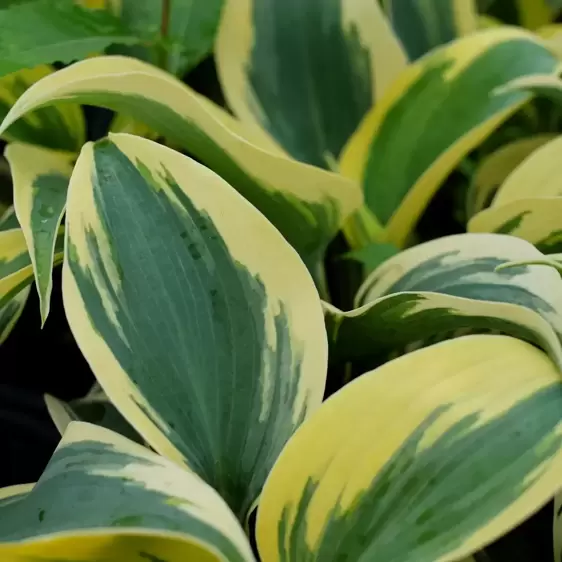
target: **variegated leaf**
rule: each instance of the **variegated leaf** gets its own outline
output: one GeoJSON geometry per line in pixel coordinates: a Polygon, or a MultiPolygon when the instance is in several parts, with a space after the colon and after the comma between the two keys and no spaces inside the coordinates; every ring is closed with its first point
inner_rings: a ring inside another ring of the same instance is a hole
{"type": "Polygon", "coordinates": [[[436,337],[448,337],[458,331],[464,332],[474,330],[499,331],[535,343],[546,351],[562,369],[562,347],[559,339],[562,334],[562,282],[557,272],[549,267],[526,265],[497,271],[498,266],[516,260],[542,259],[542,254],[525,241],[502,235],[464,234],[438,239],[412,248],[392,257],[375,270],[362,286],[357,296],[357,309],[345,313],[329,305],[324,305],[332,361],[365,360],[422,345],[436,337]]]}
{"type": "MultiPolygon", "coordinates": [[[[2,305],[0,305],[0,345],[4,342],[12,330],[24,309],[30,291],[30,287],[26,286],[9,299],[2,305]]],[[[20,228],[13,207],[11,207],[0,217],[0,248],[2,245],[1,238],[3,232],[20,228]]],[[[1,257],[0,259],[0,272],[3,267],[1,257]]],[[[9,235],[6,236],[10,239],[13,240],[9,235]]],[[[5,247],[5,252],[8,250],[5,247]]]]}
{"type": "Polygon", "coordinates": [[[499,189],[490,207],[474,216],[468,224],[468,231],[473,232],[493,232],[509,234],[531,242],[541,251],[547,253],[562,252],[562,225],[560,219],[562,211],[562,167],[559,156],[562,146],[562,137],[557,137],[536,150],[511,173],[499,189]]]}
{"type": "Polygon", "coordinates": [[[52,287],[52,272],[54,264],[56,241],[66,203],[68,183],[76,156],[72,153],[54,151],[22,143],[12,143],[5,149],[5,156],[9,163],[12,174],[15,210],[25,238],[32,262],[37,290],[39,295],[42,324],[46,321],[49,312],[52,287]]]}
{"type": "Polygon", "coordinates": [[[547,49],[536,36],[514,28],[503,27],[478,32],[437,49],[408,68],[367,116],[348,144],[342,156],[342,173],[363,183],[367,211],[386,228],[386,240],[399,245],[403,244],[430,200],[443,181],[465,155],[473,149],[529,99],[530,94],[521,91],[497,92],[498,88],[521,76],[554,72],[558,64],[556,56],[547,49]]]}
{"type": "Polygon", "coordinates": [[[0,557],[4,560],[37,560],[87,562],[127,562],[187,560],[198,562],[254,562],[249,543],[235,517],[217,493],[194,474],[111,431],[89,424],[75,423],[70,426],[43,475],[33,488],[8,489],[9,501],[0,500],[0,557]]]}
{"type": "Polygon", "coordinates": [[[382,3],[395,31],[400,39],[406,50],[410,60],[414,61],[433,49],[457,38],[478,30],[478,17],[475,0],[382,0],[382,3]]]}
{"type": "Polygon", "coordinates": [[[467,213],[470,218],[490,205],[497,191],[512,172],[534,151],[556,137],[550,132],[529,137],[521,138],[503,146],[482,160],[472,180],[467,197],[467,213]]]}
{"type": "MultiPolygon", "coordinates": [[[[2,138],[9,141],[19,141],[43,146],[54,149],[76,151],[80,149],[85,140],[85,121],[80,107],[76,105],[57,104],[49,107],[41,108],[25,116],[2,133],[2,138]]],[[[0,78],[0,119],[4,118],[8,113],[10,109],[29,87],[55,70],[51,66],[42,65],[31,69],[24,69],[0,78]]]]}
{"type": "Polygon", "coordinates": [[[329,169],[336,167],[341,150],[366,113],[406,66],[406,58],[377,1],[349,0],[226,0],[217,42],[216,55],[220,79],[229,105],[242,121],[266,130],[285,151],[298,160],[329,169]]]}
{"type": "Polygon", "coordinates": [[[96,57],[73,65],[39,82],[24,94],[5,119],[0,129],[4,130],[31,110],[50,105],[61,99],[82,103],[102,106],[129,114],[193,155],[228,181],[246,198],[266,215],[298,252],[312,271],[317,272],[326,246],[338,231],[346,217],[360,205],[362,196],[359,186],[354,182],[332,173],[294,161],[273,150],[261,134],[249,133],[233,118],[166,73],[143,62],[123,57],[96,57]]]}
{"type": "Polygon", "coordinates": [[[271,562],[299,562],[334,559],[422,562],[447,562],[464,558],[504,534],[545,504],[559,487],[562,464],[562,385],[559,371],[543,352],[524,342],[505,336],[480,335],[458,338],[411,353],[362,376],[328,399],[291,439],[275,465],[265,487],[258,512],[257,527],[258,548],[262,559],[271,562]]]}
{"type": "Polygon", "coordinates": [[[66,314],[76,340],[106,394],[122,414],[156,451],[194,470],[223,496],[241,521],[245,519],[259,495],[268,472],[287,439],[322,399],[326,375],[327,349],[320,298],[303,263],[278,231],[253,207],[215,173],[174,151],[143,138],[120,134],[84,147],[70,181],[67,215],[66,257],[63,270],[63,297],[66,314]]]}

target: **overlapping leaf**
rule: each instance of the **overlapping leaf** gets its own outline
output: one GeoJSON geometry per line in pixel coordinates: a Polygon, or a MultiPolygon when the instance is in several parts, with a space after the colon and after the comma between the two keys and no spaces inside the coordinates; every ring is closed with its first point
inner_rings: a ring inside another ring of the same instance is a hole
{"type": "Polygon", "coordinates": [[[498,149],[482,160],[472,180],[467,197],[467,213],[469,217],[486,208],[490,205],[498,189],[515,169],[534,151],[555,138],[554,134],[547,133],[518,139],[498,149]]]}
{"type": "Polygon", "coordinates": [[[536,150],[511,173],[502,185],[489,208],[479,213],[470,220],[467,228],[472,232],[497,232],[519,237],[532,243],[543,252],[548,253],[562,252],[562,225],[560,218],[562,211],[562,166],[559,156],[562,149],[562,137],[558,137],[536,150]]]}
{"type": "Polygon", "coordinates": [[[440,339],[473,330],[499,331],[533,342],[546,350],[557,364],[562,368],[562,347],[559,339],[562,334],[562,287],[558,273],[549,267],[527,265],[496,271],[497,266],[516,260],[540,259],[544,256],[525,241],[503,235],[465,234],[438,239],[402,252],[386,261],[367,279],[357,295],[357,309],[345,313],[326,303],[325,312],[332,360],[337,362],[380,358],[431,342],[432,338],[440,339]]]}
{"type": "Polygon", "coordinates": [[[29,111],[52,104],[61,99],[101,106],[128,113],[179,146],[184,148],[228,181],[247,199],[263,212],[300,254],[311,270],[317,269],[327,245],[339,229],[345,218],[361,204],[361,193],[357,184],[338,175],[291,160],[277,153],[262,149],[256,141],[261,135],[249,133],[246,138],[245,129],[230,116],[165,73],[143,62],[123,57],[97,57],[74,65],[42,80],[24,94],[4,121],[1,130],[5,130],[29,111]]]}
{"type": "Polygon", "coordinates": [[[254,558],[249,544],[238,522],[218,494],[191,472],[108,430],[90,424],[76,423],[70,426],[43,475],[33,488],[9,489],[8,501],[0,500],[0,555],[3,560],[56,560],[122,562],[173,560],[252,562],[254,558]]]}
{"type": "MultiPolygon", "coordinates": [[[[81,108],[75,105],[68,105],[60,104],[37,110],[25,116],[6,130],[2,135],[5,140],[12,141],[19,141],[62,150],[79,150],[84,142],[85,138],[85,123],[81,108]]],[[[0,118],[4,118],[20,96],[33,84],[52,73],[53,69],[45,64],[31,69],[25,69],[0,78],[0,118]]]]}
{"type": "Polygon", "coordinates": [[[155,450],[195,471],[224,497],[241,521],[246,518],[273,463],[290,435],[322,400],[326,374],[327,348],[320,299],[310,276],[299,257],[278,232],[253,206],[210,170],[172,150],[142,138],[126,135],[113,135],[108,139],[84,146],[70,181],[66,226],[66,256],[63,272],[64,307],[74,336],[106,394],[123,415],[155,450]]]}
{"type": "Polygon", "coordinates": [[[329,169],[336,167],[341,150],[366,113],[405,67],[406,59],[401,46],[385,18],[378,2],[350,0],[227,0],[217,42],[216,55],[219,74],[228,103],[242,121],[266,130],[285,151],[298,160],[329,169]]]}
{"type": "Polygon", "coordinates": [[[416,60],[434,48],[447,43],[459,37],[476,31],[478,27],[477,9],[474,0],[382,0],[382,3],[395,31],[403,44],[411,61],[416,60]]]}
{"type": "Polygon", "coordinates": [[[559,475],[562,468],[562,385],[559,371],[543,352],[524,342],[505,336],[465,336],[411,353],[362,376],[328,399],[288,443],[266,483],[258,512],[257,527],[258,547],[263,561],[298,562],[339,559],[417,562],[442,562],[462,559],[503,535],[547,502],[560,485],[559,475]]]}
{"type": "MultiPolygon", "coordinates": [[[[4,342],[13,328],[20,316],[27,301],[30,289],[29,287],[24,287],[12,297],[4,301],[4,304],[0,306],[0,344],[4,342]]],[[[0,219],[0,247],[2,247],[2,237],[4,232],[20,228],[16,216],[12,207],[5,212],[0,219]]],[[[3,268],[2,261],[0,257],[0,268],[3,268]]],[[[6,248],[5,254],[7,257],[8,253],[6,248]]],[[[11,239],[10,235],[5,236],[11,239]]]]}
{"type": "Polygon", "coordinates": [[[50,306],[50,297],[52,289],[52,271],[55,259],[57,236],[66,204],[68,183],[75,158],[73,153],[60,152],[21,143],[12,143],[5,149],[5,156],[10,165],[13,183],[15,208],[27,245],[33,266],[35,279],[40,301],[41,321],[46,321],[50,306]]]}
{"type": "Polygon", "coordinates": [[[535,36],[513,28],[504,27],[479,32],[437,49],[407,69],[368,115],[345,149],[342,159],[343,173],[362,182],[367,211],[386,228],[386,240],[399,245],[403,243],[441,183],[464,156],[476,146],[529,99],[530,94],[520,91],[499,92],[498,88],[521,76],[554,72],[558,64],[557,59],[535,36]]]}

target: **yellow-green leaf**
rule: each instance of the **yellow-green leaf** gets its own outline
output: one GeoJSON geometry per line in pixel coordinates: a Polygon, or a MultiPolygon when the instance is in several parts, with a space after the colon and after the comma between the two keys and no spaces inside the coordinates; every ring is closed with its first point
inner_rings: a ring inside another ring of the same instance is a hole
{"type": "Polygon", "coordinates": [[[408,53],[409,58],[413,61],[419,58],[434,48],[447,43],[459,37],[477,31],[479,23],[475,0],[382,0],[384,8],[391,22],[394,29],[408,53]]]}
{"type": "Polygon", "coordinates": [[[550,133],[545,133],[525,138],[518,139],[500,148],[482,160],[472,180],[467,197],[467,210],[470,217],[489,206],[496,192],[507,178],[530,154],[556,136],[550,133]]]}
{"type": "Polygon", "coordinates": [[[406,58],[400,43],[392,31],[377,1],[347,0],[226,0],[216,48],[216,57],[220,79],[229,105],[242,121],[264,129],[294,158],[324,168],[335,169],[342,148],[368,110],[406,66],[406,58]]]}
{"type": "Polygon", "coordinates": [[[14,204],[18,219],[25,237],[33,266],[37,290],[39,295],[41,318],[44,324],[49,312],[56,240],[66,203],[68,184],[75,158],[74,153],[60,152],[21,143],[12,143],[5,149],[5,156],[9,163],[13,180],[14,204]]]}
{"type": "MultiPolygon", "coordinates": [[[[2,133],[2,138],[9,141],[15,140],[61,150],[79,150],[85,140],[85,121],[80,107],[76,105],[57,104],[49,107],[39,109],[27,115],[2,133]]],[[[53,72],[53,67],[43,65],[30,69],[26,69],[0,78],[0,119],[4,118],[15,103],[31,85],[53,72]]]]}
{"type": "Polygon", "coordinates": [[[559,156],[562,149],[562,137],[557,137],[536,150],[517,167],[507,178],[498,191],[490,207],[474,216],[467,225],[470,232],[497,232],[519,237],[532,243],[544,253],[554,253],[562,251],[562,225],[560,219],[562,211],[562,164],[559,156]]]}
{"type": "MultiPolygon", "coordinates": [[[[7,299],[2,299],[3,305],[0,305],[0,345],[4,342],[12,330],[24,309],[31,288],[28,286],[22,289],[12,297],[7,299]]],[[[20,228],[13,208],[11,206],[0,218],[0,248],[2,248],[1,236],[3,232],[20,228]]],[[[3,269],[2,258],[0,258],[0,271],[3,269]]],[[[9,276],[8,269],[5,270],[9,276]]],[[[9,235],[9,239],[14,240],[9,235]]],[[[8,248],[4,248],[5,253],[8,248]]]]}
{"type": "Polygon", "coordinates": [[[357,294],[355,311],[343,312],[330,305],[324,305],[332,361],[371,360],[425,345],[435,340],[474,330],[498,331],[530,341],[543,348],[562,369],[562,347],[559,339],[562,334],[562,282],[557,272],[551,268],[525,265],[498,271],[497,267],[515,260],[537,260],[545,257],[525,241],[506,236],[485,234],[463,234],[439,239],[411,248],[387,260],[369,276],[357,294]]]}
{"type": "Polygon", "coordinates": [[[277,153],[269,152],[253,144],[254,134],[249,141],[243,137],[244,127],[229,129],[226,124],[232,119],[168,74],[141,61],[118,56],[114,57],[98,57],[77,63],[42,80],[25,93],[5,119],[0,129],[4,130],[34,108],[50,105],[61,99],[101,106],[129,114],[187,151],[222,176],[269,219],[299,253],[311,269],[317,268],[326,246],[335,235],[346,217],[361,204],[361,191],[357,184],[339,175],[294,161],[277,153]]]}
{"type": "Polygon", "coordinates": [[[506,533],[546,503],[559,488],[562,465],[562,390],[559,371],[543,352],[524,342],[507,336],[479,335],[447,341],[401,357],[355,380],[329,399],[287,444],[267,481],[259,507],[257,523],[258,549],[263,560],[291,562],[337,559],[418,562],[443,562],[462,559],[506,533]]]}
{"type": "Polygon", "coordinates": [[[242,529],[225,503],[215,491],[192,473],[115,433],[90,424],[74,423],[69,428],[41,478],[33,488],[9,489],[11,501],[0,501],[0,556],[2,560],[38,560],[84,562],[126,562],[187,560],[195,562],[254,562],[252,551],[242,529]]]}
{"type": "Polygon", "coordinates": [[[533,35],[518,29],[504,27],[478,32],[435,50],[408,68],[367,116],[346,147],[342,159],[342,173],[363,183],[366,208],[387,228],[386,240],[399,245],[403,244],[428,203],[443,181],[464,156],[474,148],[529,99],[530,94],[522,92],[496,92],[498,88],[521,76],[554,72],[558,63],[556,57],[533,35]]]}
{"type": "Polygon", "coordinates": [[[122,414],[156,451],[191,468],[222,495],[241,520],[247,516],[275,459],[290,435],[322,399],[326,377],[327,345],[320,299],[304,264],[278,231],[251,205],[215,173],[179,153],[140,137],[120,134],[84,147],[71,177],[66,219],[66,255],[63,271],[63,300],[72,332],[104,391],[122,414]]]}

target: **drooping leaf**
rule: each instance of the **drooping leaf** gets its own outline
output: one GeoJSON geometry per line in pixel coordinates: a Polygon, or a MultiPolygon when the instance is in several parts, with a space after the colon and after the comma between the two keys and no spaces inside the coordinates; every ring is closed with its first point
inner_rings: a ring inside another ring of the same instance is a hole
{"type": "Polygon", "coordinates": [[[218,494],[194,474],[113,432],[90,424],[74,423],[69,428],[41,478],[33,488],[16,490],[10,501],[0,503],[0,555],[3,560],[39,560],[85,562],[129,562],[175,560],[189,560],[195,562],[254,562],[251,548],[238,522],[218,494]]]}
{"type": "Polygon", "coordinates": [[[557,59],[535,36],[521,30],[505,27],[475,33],[436,50],[408,68],[367,116],[346,147],[342,159],[342,173],[362,182],[367,210],[387,228],[386,240],[401,246],[441,183],[466,154],[474,148],[529,99],[530,94],[522,92],[497,92],[498,88],[521,76],[554,72],[558,63],[557,59]]]}
{"type": "MultiPolygon", "coordinates": [[[[166,50],[163,67],[174,75],[181,76],[200,62],[212,50],[217,32],[224,0],[182,0],[170,2],[169,22],[167,32],[167,40],[164,45],[157,45],[151,48],[137,46],[124,48],[123,52],[155,64],[161,63],[161,48],[166,50]]],[[[163,0],[119,0],[118,15],[128,26],[142,36],[157,36],[160,32],[162,17],[163,0]]]]}
{"type": "Polygon", "coordinates": [[[262,147],[259,134],[246,133],[244,127],[230,116],[166,73],[141,61],[118,56],[112,57],[98,57],[78,63],[42,80],[26,92],[5,119],[0,130],[4,130],[32,109],[52,104],[61,99],[106,107],[129,114],[186,150],[223,177],[266,216],[280,231],[301,256],[310,269],[314,271],[319,267],[326,246],[339,230],[344,219],[361,204],[361,191],[357,184],[339,175],[297,162],[262,147]]]}
{"type": "Polygon", "coordinates": [[[229,105],[242,121],[264,129],[295,159],[325,168],[335,169],[341,150],[366,113],[405,67],[406,58],[377,1],[337,0],[226,0],[223,17],[217,41],[216,56],[220,79],[229,105]]]}
{"type": "MultiPolygon", "coordinates": [[[[31,288],[28,286],[22,289],[4,304],[0,306],[0,345],[4,342],[12,330],[24,309],[31,288]]],[[[13,208],[11,206],[0,218],[0,239],[3,232],[20,228],[13,208]]],[[[0,269],[3,268],[1,257],[0,259],[0,269]]],[[[0,249],[3,246],[0,240],[0,249]]]]}
{"type": "Polygon", "coordinates": [[[171,149],[139,137],[121,134],[84,147],[70,181],[66,223],[67,233],[63,280],[63,297],[66,314],[76,340],[106,394],[133,427],[157,452],[189,467],[213,486],[243,521],[259,495],[268,472],[287,439],[322,399],[326,375],[327,347],[320,299],[310,276],[299,257],[278,232],[253,206],[213,172],[171,149]]]}
{"type": "Polygon", "coordinates": [[[13,183],[15,209],[30,253],[39,298],[42,323],[46,321],[49,312],[52,287],[52,273],[57,235],[65,209],[68,184],[75,158],[74,153],[58,152],[22,143],[12,143],[5,149],[5,156],[10,165],[13,183]]]}
{"type": "Polygon", "coordinates": [[[362,376],[328,399],[287,444],[271,473],[263,492],[257,519],[258,548],[263,561],[296,562],[337,559],[418,562],[442,562],[462,559],[504,534],[545,504],[559,487],[562,462],[562,387],[559,371],[543,352],[519,340],[505,336],[479,335],[448,341],[411,353],[362,376]]]}
{"type": "Polygon", "coordinates": [[[467,213],[470,217],[489,206],[498,189],[515,169],[534,151],[554,138],[555,134],[545,133],[526,138],[518,139],[500,148],[482,160],[472,180],[467,197],[467,213]]]}
{"type": "Polygon", "coordinates": [[[560,340],[562,333],[562,283],[557,272],[547,267],[527,265],[498,271],[497,267],[515,260],[535,260],[545,257],[525,241],[502,235],[464,234],[439,239],[411,248],[389,259],[373,272],[358,292],[355,311],[343,312],[330,305],[324,305],[332,361],[340,362],[382,357],[424,345],[436,338],[442,338],[477,330],[499,331],[531,342],[543,348],[562,369],[562,348],[560,340]]]}
{"type": "Polygon", "coordinates": [[[414,61],[433,49],[457,38],[478,30],[478,20],[476,6],[474,0],[382,0],[385,11],[389,18],[395,31],[405,48],[410,60],[414,61]]]}
{"type": "Polygon", "coordinates": [[[139,42],[139,38],[106,10],[88,10],[80,6],[73,0],[33,0],[35,1],[12,6],[0,11],[0,28],[2,32],[0,39],[0,77],[27,68],[55,62],[68,63],[103,50],[110,45],[115,43],[132,44],[139,42]]]}
{"type": "Polygon", "coordinates": [[[562,137],[557,137],[536,150],[511,173],[499,189],[490,207],[474,216],[467,225],[470,232],[498,232],[512,235],[531,242],[544,253],[562,252],[562,224],[560,219],[562,211],[562,164],[559,156],[562,149],[562,137]]]}
{"type": "MultiPolygon", "coordinates": [[[[60,104],[45,108],[39,109],[27,115],[4,132],[2,136],[6,141],[19,141],[43,146],[54,149],[79,151],[85,140],[85,121],[80,106],[60,104]]],[[[42,78],[52,73],[55,70],[45,64],[31,69],[24,69],[0,78],[0,119],[4,118],[20,96],[33,84],[42,78]]]]}

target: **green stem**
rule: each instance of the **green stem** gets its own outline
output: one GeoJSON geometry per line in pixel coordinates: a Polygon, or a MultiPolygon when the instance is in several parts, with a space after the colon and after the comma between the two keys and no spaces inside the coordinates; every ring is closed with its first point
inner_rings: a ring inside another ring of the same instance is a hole
{"type": "Polygon", "coordinates": [[[161,68],[166,69],[167,65],[167,40],[169,33],[169,26],[171,10],[171,0],[162,0],[161,24],[160,29],[161,40],[160,53],[160,58],[159,62],[161,68]]]}

